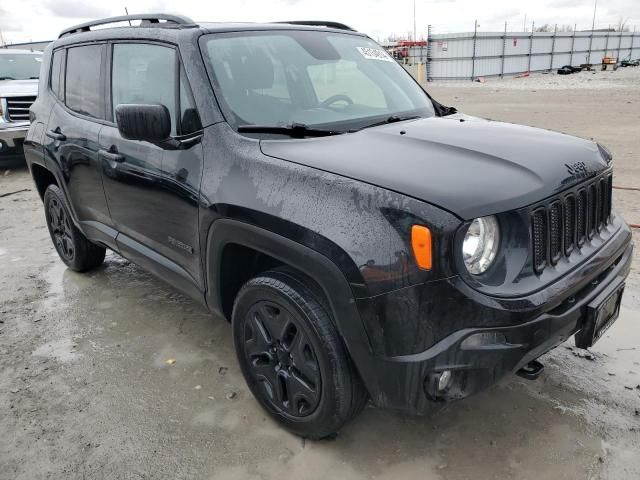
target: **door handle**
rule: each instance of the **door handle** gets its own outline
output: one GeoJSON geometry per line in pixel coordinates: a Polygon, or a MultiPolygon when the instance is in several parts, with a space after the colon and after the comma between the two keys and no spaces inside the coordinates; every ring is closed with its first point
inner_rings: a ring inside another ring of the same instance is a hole
{"type": "Polygon", "coordinates": [[[46,132],[46,136],[55,140],[60,141],[64,141],[66,140],[66,136],[60,131],[59,127],[55,130],[50,130],[46,132]]]}
{"type": "Polygon", "coordinates": [[[98,153],[100,157],[111,162],[121,163],[124,162],[125,158],[123,155],[116,152],[108,151],[103,149],[99,149],[98,153]]]}

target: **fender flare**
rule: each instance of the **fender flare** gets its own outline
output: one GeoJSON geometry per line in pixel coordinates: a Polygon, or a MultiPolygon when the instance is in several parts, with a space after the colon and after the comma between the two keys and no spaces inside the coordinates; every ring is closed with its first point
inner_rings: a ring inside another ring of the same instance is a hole
{"type": "Polygon", "coordinates": [[[322,290],[329,304],[335,325],[345,344],[349,353],[367,388],[372,395],[377,389],[377,378],[371,367],[372,351],[368,336],[365,330],[352,292],[348,282],[341,270],[328,258],[315,250],[268,230],[241,221],[229,219],[215,220],[208,231],[206,261],[207,284],[206,299],[209,308],[217,312],[221,312],[220,283],[220,267],[225,246],[229,244],[238,244],[255,250],[272,257],[304,273],[317,283],[322,290]]]}

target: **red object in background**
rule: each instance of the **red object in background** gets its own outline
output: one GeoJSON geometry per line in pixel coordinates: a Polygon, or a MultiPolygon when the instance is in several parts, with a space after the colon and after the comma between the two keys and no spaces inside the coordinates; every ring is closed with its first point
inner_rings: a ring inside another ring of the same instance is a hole
{"type": "Polygon", "coordinates": [[[425,40],[418,41],[406,40],[399,40],[395,42],[395,46],[391,47],[388,51],[393,57],[398,60],[402,60],[406,59],[410,57],[410,49],[413,47],[427,47],[427,41],[425,40]]]}
{"type": "Polygon", "coordinates": [[[403,40],[397,42],[397,46],[400,47],[407,47],[426,46],[427,42],[423,40],[424,41],[415,41],[403,40]]]}

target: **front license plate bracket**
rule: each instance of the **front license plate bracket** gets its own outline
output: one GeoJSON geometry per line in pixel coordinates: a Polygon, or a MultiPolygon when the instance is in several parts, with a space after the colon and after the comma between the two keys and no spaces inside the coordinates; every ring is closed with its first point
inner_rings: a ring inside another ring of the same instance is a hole
{"type": "Polygon", "coordinates": [[[622,297],[625,285],[623,281],[608,288],[592,301],[587,307],[586,317],[581,329],[575,336],[576,347],[584,349],[588,348],[594,345],[617,319],[619,315],[622,297]]]}

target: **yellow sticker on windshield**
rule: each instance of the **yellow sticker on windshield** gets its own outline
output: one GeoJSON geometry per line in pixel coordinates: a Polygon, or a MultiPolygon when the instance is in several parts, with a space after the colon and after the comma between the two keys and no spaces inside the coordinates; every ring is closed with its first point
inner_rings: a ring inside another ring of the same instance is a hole
{"type": "Polygon", "coordinates": [[[387,52],[383,50],[365,47],[357,47],[358,51],[366,58],[372,60],[379,60],[383,61],[396,62],[393,58],[387,54],[387,52]]]}

